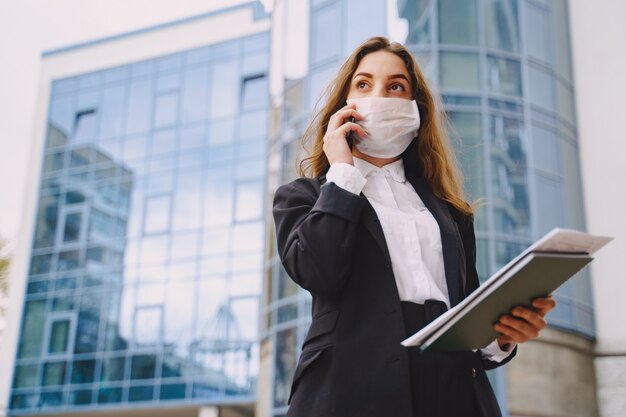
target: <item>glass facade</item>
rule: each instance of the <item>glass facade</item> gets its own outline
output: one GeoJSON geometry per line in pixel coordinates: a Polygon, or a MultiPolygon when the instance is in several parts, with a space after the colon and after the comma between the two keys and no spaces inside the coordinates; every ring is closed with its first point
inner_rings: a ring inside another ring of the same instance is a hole
{"type": "Polygon", "coordinates": [[[146,406],[177,402],[221,403],[237,401],[253,404],[259,367],[258,327],[263,275],[269,96],[268,92],[269,34],[264,33],[101,71],[57,80],[52,83],[37,213],[23,317],[10,403],[11,415],[102,407],[146,406]]]}
{"type": "MultiPolygon", "coordinates": [[[[407,45],[441,95],[453,128],[452,137],[465,177],[465,187],[470,199],[484,199],[475,215],[479,274],[483,280],[554,226],[586,229],[582,201],[566,0],[275,0],[272,31],[280,31],[281,42],[271,44],[268,32],[52,82],[45,145],[27,288],[10,402],[11,415],[170,404],[254,402],[259,373],[260,339],[269,344],[270,416],[284,416],[298,354],[311,319],[311,296],[291,281],[280,264],[268,219],[268,190],[295,177],[294,162],[302,153],[300,139],[325,87],[349,53],[368,36],[384,35],[407,45]]],[[[586,270],[557,291],[558,308],[549,315],[549,324],[592,338],[594,334],[592,302],[586,270]]],[[[500,401],[506,401],[502,370],[492,376],[500,401]]]]}
{"type": "MultiPolygon", "coordinates": [[[[483,199],[476,213],[477,262],[480,278],[485,279],[553,227],[585,228],[581,188],[571,66],[567,0],[370,0],[358,3],[347,0],[319,0],[307,2],[275,2],[284,5],[283,13],[300,17],[301,21],[285,25],[287,35],[308,40],[300,45],[299,61],[306,63],[297,75],[290,75],[288,65],[284,73],[277,150],[282,162],[276,174],[277,183],[289,182],[295,175],[293,160],[301,153],[300,137],[326,85],[346,57],[360,42],[373,35],[386,35],[408,46],[432,83],[440,92],[452,125],[453,142],[465,176],[465,188],[471,201],[483,199]],[[367,9],[367,25],[360,24],[356,15],[367,9]],[[301,28],[311,28],[304,35],[301,28]]],[[[274,346],[272,416],[282,416],[286,413],[290,384],[299,351],[310,322],[310,296],[294,284],[282,269],[277,253],[272,253],[268,262],[269,292],[268,322],[270,343],[274,346]]],[[[549,324],[590,338],[594,336],[593,311],[588,273],[585,269],[555,293],[559,305],[548,317],[549,324]]],[[[504,376],[500,368],[491,376],[502,407],[506,411],[506,394],[504,376]]],[[[285,56],[294,55],[287,45],[285,56]]]]}

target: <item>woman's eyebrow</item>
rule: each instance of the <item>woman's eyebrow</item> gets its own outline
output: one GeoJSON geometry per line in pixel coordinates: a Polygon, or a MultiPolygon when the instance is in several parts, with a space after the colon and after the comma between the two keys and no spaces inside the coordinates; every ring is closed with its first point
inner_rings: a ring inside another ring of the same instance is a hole
{"type": "Polygon", "coordinates": [[[394,74],[387,77],[389,80],[392,79],[403,79],[410,83],[410,81],[406,75],[400,73],[398,74],[394,74]]]}
{"type": "MultiPolygon", "coordinates": [[[[388,80],[395,79],[403,79],[410,83],[410,81],[407,76],[401,73],[397,73],[399,74],[393,74],[388,76],[387,78],[388,80]]],[[[364,72],[361,72],[354,74],[353,79],[354,79],[360,76],[368,78],[373,78],[373,75],[369,73],[364,72]]]]}
{"type": "Polygon", "coordinates": [[[354,74],[353,79],[359,76],[363,76],[367,78],[373,78],[373,75],[369,73],[361,72],[359,73],[354,74]]]}

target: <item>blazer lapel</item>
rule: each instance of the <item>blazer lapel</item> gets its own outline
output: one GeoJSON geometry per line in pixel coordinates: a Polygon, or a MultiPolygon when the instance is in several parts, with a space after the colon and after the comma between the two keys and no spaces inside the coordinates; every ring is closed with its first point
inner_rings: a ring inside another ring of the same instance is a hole
{"type": "MultiPolygon", "coordinates": [[[[373,237],[383,254],[387,264],[391,264],[391,260],[389,252],[382,227],[374,209],[365,196],[361,193],[362,198],[366,199],[365,207],[361,216],[361,222],[373,237]]],[[[320,177],[320,184],[324,184],[326,181],[326,176],[325,174],[320,177]]]]}
{"type": "MultiPolygon", "coordinates": [[[[361,221],[366,228],[371,234],[383,253],[387,264],[391,264],[391,260],[383,230],[378,217],[374,209],[370,203],[366,200],[366,204],[361,215],[361,221]]],[[[361,195],[366,198],[362,193],[361,195]]]]}
{"type": "Polygon", "coordinates": [[[444,266],[451,306],[458,304],[462,299],[464,283],[463,284],[459,268],[459,241],[457,237],[457,229],[454,221],[445,202],[436,197],[429,188],[423,178],[411,175],[407,172],[407,178],[437,222],[440,229],[444,262],[444,266]]]}

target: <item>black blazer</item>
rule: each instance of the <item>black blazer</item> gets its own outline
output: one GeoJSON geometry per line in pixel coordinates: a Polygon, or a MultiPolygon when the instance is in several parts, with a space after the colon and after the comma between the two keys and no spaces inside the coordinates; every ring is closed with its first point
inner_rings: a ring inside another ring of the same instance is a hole
{"type": "MultiPolygon", "coordinates": [[[[322,179],[300,178],[279,188],[275,193],[273,211],[276,226],[279,255],[286,270],[293,280],[312,294],[312,323],[305,339],[293,379],[288,416],[307,417],[353,416],[358,417],[413,417],[407,349],[399,344],[406,337],[400,301],[382,228],[373,208],[363,195],[358,196],[322,179]]],[[[450,205],[435,197],[423,179],[407,173],[407,178],[438,222],[441,232],[445,270],[451,305],[455,305],[480,285],[475,265],[475,238],[472,218],[461,214],[450,205]]],[[[454,402],[460,386],[473,387],[475,400],[484,417],[501,416],[500,411],[485,372],[510,360],[514,354],[501,363],[481,359],[479,353],[463,352],[463,364],[441,382],[445,386],[441,401],[454,402]]]]}

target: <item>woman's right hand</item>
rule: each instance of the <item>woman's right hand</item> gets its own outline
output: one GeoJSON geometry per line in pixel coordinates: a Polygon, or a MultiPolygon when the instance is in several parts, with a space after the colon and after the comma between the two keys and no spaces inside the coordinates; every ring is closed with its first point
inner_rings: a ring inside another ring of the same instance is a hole
{"type": "Polygon", "coordinates": [[[347,143],[348,132],[353,131],[361,137],[364,137],[366,134],[362,127],[355,123],[346,120],[353,116],[357,120],[361,120],[362,116],[355,110],[355,104],[351,104],[343,107],[330,117],[326,133],[323,139],[323,150],[328,160],[330,165],[339,162],[347,163],[354,166],[354,161],[352,156],[352,152],[347,143]]]}

